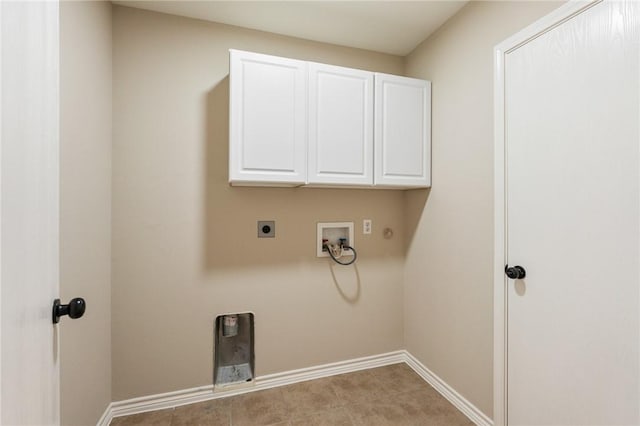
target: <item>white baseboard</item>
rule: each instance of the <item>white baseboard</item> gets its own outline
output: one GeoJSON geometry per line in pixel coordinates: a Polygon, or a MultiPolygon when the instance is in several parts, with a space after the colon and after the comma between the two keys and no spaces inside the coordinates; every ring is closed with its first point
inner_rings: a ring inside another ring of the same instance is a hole
{"type": "Polygon", "coordinates": [[[408,352],[404,350],[406,359],[405,362],[419,375],[452,404],[478,426],[493,426],[493,421],[474,405],[466,399],[434,373],[425,366],[408,352]]]}
{"type": "Polygon", "coordinates": [[[306,368],[257,377],[252,386],[213,391],[213,385],[200,387],[130,399],[111,403],[96,426],[108,426],[112,418],[157,410],[171,408],[194,403],[272,388],[325,377],[404,362],[440,393],[472,421],[480,426],[493,426],[492,421],[483,413],[428,369],[405,350],[393,352],[306,368]]]}
{"type": "Polygon", "coordinates": [[[113,403],[110,403],[106,408],[105,412],[103,414],[97,423],[97,426],[109,426],[113,418],[112,409],[113,403]]]}
{"type": "Polygon", "coordinates": [[[97,426],[107,426],[113,418],[128,415],[163,409],[251,392],[277,387],[310,380],[398,363],[405,362],[405,351],[397,351],[388,353],[355,359],[306,368],[257,377],[252,386],[213,391],[213,385],[194,388],[114,402],[110,405],[97,426]]]}

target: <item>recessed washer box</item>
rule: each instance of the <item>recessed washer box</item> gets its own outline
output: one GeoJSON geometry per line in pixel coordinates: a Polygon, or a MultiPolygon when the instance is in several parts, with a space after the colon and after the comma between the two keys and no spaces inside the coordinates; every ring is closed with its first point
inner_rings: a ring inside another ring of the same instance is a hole
{"type": "MultiPolygon", "coordinates": [[[[350,246],[354,246],[354,222],[317,222],[317,235],[316,239],[317,251],[317,257],[329,257],[329,255],[323,248],[323,240],[326,239],[328,244],[339,244],[341,238],[346,239],[346,244],[350,246]]],[[[345,249],[342,254],[345,256],[353,256],[353,252],[349,249],[345,249]]]]}

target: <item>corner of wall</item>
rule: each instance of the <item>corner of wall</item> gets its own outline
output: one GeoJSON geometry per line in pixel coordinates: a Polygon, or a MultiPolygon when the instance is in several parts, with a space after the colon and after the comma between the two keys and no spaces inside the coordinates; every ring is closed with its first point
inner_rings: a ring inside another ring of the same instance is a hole
{"type": "Polygon", "coordinates": [[[432,153],[433,187],[423,199],[416,193],[406,193],[404,218],[407,227],[405,279],[405,349],[490,417],[493,410],[493,202],[493,46],[558,6],[560,2],[470,2],[404,59],[405,75],[431,80],[433,87],[432,110],[432,153]]]}

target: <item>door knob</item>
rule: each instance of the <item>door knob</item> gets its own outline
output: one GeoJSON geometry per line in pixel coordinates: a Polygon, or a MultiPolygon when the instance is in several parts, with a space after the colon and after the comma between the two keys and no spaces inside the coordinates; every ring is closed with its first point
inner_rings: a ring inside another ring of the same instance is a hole
{"type": "Polygon", "coordinates": [[[54,324],[57,324],[59,321],[61,316],[68,315],[70,318],[75,319],[82,317],[85,311],[86,307],[86,301],[82,298],[74,298],[66,305],[61,304],[60,299],[55,299],[53,304],[52,319],[54,324]]]}
{"type": "Polygon", "coordinates": [[[522,279],[526,277],[526,272],[524,268],[518,265],[511,267],[510,268],[507,264],[505,267],[505,272],[507,276],[511,279],[522,279]]]}

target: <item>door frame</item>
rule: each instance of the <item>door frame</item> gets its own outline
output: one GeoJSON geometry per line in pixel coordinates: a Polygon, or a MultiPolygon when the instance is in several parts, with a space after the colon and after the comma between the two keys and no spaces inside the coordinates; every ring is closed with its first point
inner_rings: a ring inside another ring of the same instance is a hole
{"type": "Polygon", "coordinates": [[[504,274],[504,268],[507,263],[507,233],[508,225],[506,219],[507,204],[506,193],[507,186],[506,165],[505,121],[505,61],[506,55],[605,0],[572,0],[497,45],[494,49],[494,366],[494,426],[508,425],[507,384],[507,324],[507,280],[504,274]]]}
{"type": "MultiPolygon", "coordinates": [[[[2,136],[3,122],[2,99],[3,94],[2,73],[3,66],[2,43],[2,28],[3,30],[2,20],[3,2],[0,1],[0,242],[2,239],[2,222],[1,218],[2,194],[1,188],[2,188],[2,153],[3,141],[2,136]]],[[[2,358],[2,284],[2,264],[1,260],[2,258],[1,243],[0,246],[0,372],[1,374],[2,358]]],[[[0,423],[2,420],[2,399],[3,391],[2,380],[0,380],[0,423]]]]}

